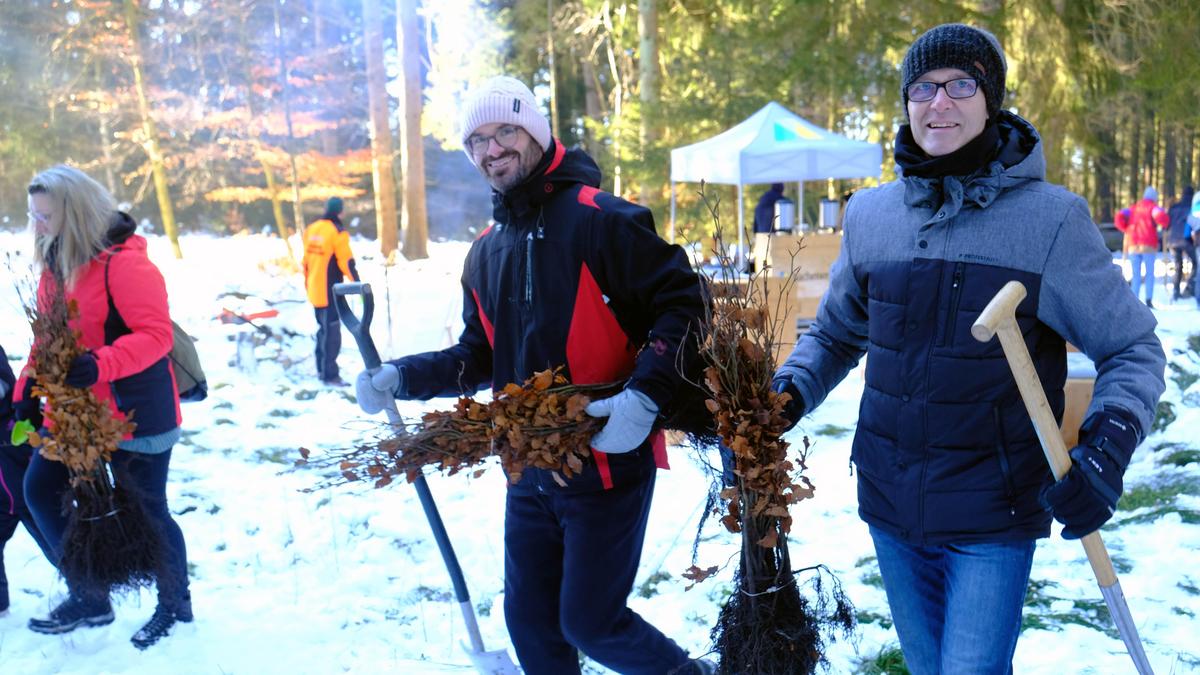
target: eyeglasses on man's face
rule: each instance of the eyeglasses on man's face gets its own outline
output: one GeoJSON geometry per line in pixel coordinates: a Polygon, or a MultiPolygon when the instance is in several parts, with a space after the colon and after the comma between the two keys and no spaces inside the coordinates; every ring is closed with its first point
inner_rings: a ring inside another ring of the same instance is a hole
{"type": "Polygon", "coordinates": [[[49,213],[42,213],[32,210],[26,211],[29,219],[39,223],[45,223],[49,222],[53,215],[49,213]]]}
{"type": "Polygon", "coordinates": [[[978,82],[973,78],[959,78],[944,82],[938,82],[920,81],[910,84],[907,89],[908,99],[913,102],[924,102],[932,100],[936,95],[939,88],[944,88],[948,96],[952,99],[966,99],[975,95],[978,88],[978,82]]]}
{"type": "Polygon", "coordinates": [[[499,128],[494,135],[486,136],[474,134],[469,137],[466,142],[467,147],[471,154],[476,156],[484,154],[493,139],[503,149],[513,149],[519,137],[519,126],[505,125],[499,128]]]}

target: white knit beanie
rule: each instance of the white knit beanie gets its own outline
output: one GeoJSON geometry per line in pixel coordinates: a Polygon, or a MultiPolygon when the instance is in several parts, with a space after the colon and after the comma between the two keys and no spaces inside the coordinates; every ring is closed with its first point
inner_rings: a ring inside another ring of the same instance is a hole
{"type": "Polygon", "coordinates": [[[1157,201],[1159,196],[1156,190],[1153,186],[1149,186],[1144,190],[1143,195],[1143,200],[1148,200],[1157,201]]]}
{"type": "Polygon", "coordinates": [[[549,149],[552,135],[548,120],[538,109],[534,96],[530,89],[517,79],[506,76],[496,76],[482,83],[468,93],[464,102],[460,122],[460,131],[464,149],[470,158],[470,153],[466,146],[466,141],[479,127],[490,123],[511,124],[524,128],[545,152],[549,149]]]}

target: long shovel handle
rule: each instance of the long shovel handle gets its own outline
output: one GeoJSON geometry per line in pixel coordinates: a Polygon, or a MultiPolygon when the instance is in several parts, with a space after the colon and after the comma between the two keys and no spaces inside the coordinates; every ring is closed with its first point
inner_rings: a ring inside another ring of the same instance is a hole
{"type": "MultiPolygon", "coordinates": [[[[463,613],[473,648],[480,652],[485,651],[462,570],[431,492],[423,475],[418,473],[413,484],[452,582],[457,600],[463,613]]],[[[374,309],[373,294],[369,283],[348,282],[334,284],[333,291],[339,318],[355,339],[367,369],[372,370],[379,368],[382,362],[369,331],[374,309]],[[360,295],[363,300],[363,312],[361,318],[355,315],[347,300],[350,295],[360,295]]],[[[393,400],[385,409],[390,422],[395,425],[402,421],[393,400]]]]}
{"type": "MultiPolygon", "coordinates": [[[[1002,348],[1055,479],[1060,480],[1071,469],[1071,460],[1015,317],[1017,307],[1028,294],[1024,285],[1017,281],[1010,281],[991,300],[972,327],[972,335],[981,342],[988,342],[995,336],[999,337],[1002,348]]],[[[1109,555],[1098,531],[1094,531],[1082,537],[1082,543],[1095,576],[1124,641],[1141,673],[1151,672],[1131,618],[1109,555]]]]}

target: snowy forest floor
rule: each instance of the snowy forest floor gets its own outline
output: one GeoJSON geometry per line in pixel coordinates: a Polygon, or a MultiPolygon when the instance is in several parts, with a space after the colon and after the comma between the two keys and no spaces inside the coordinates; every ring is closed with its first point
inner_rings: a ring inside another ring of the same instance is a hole
{"type": "MultiPolygon", "coordinates": [[[[380,431],[383,418],[367,419],[356,406],[352,388],[322,387],[315,376],[311,337],[316,326],[298,276],[279,274],[277,260],[286,254],[279,239],[255,236],[224,238],[184,236],[184,260],[175,260],[165,239],[151,236],[151,255],[166,275],[174,318],[195,337],[208,376],[209,400],[184,406],[184,438],[174,450],[168,498],[187,540],[196,622],[143,653],[127,641],[154,610],[153,590],[118,598],[114,624],[55,637],[34,634],[24,627],[30,616],[42,616],[63,597],[63,584],[22,529],[5,550],[13,607],[0,621],[0,670],[6,673],[469,673],[460,645],[466,638],[450,584],[413,490],[401,481],[377,491],[364,484],[303,493],[322,478],[313,471],[291,469],[301,446],[318,450],[349,446],[380,431]],[[225,308],[242,313],[277,308],[280,316],[260,320],[264,332],[214,319],[225,308]]],[[[1157,317],[1169,361],[1167,389],[1154,430],[1134,457],[1117,517],[1102,530],[1151,661],[1159,673],[1200,672],[1197,614],[1200,610],[1200,314],[1191,298],[1172,305],[1160,284],[1157,317]]],[[[858,517],[849,453],[863,384],[860,366],[791,434],[814,441],[807,463],[817,496],[793,508],[792,560],[796,568],[824,563],[839,579],[857,609],[859,625],[852,637],[828,644],[829,673],[904,672],[888,665],[897,644],[867,528],[858,517]]],[[[709,632],[730,589],[739,541],[712,519],[699,534],[698,564],[723,566],[720,573],[691,589],[685,579],[709,481],[690,447],[671,447],[672,470],[660,471],[632,607],[696,656],[710,650],[709,632]]],[[[1078,542],[1062,541],[1058,529],[1038,546],[1014,668],[1019,673],[1132,672],[1078,542]]],[[[459,335],[460,265],[468,243],[431,243],[429,260],[400,263],[386,272],[372,242],[354,241],[360,269],[379,299],[373,333],[385,358],[445,347],[459,335]]],[[[494,466],[479,478],[430,476],[430,483],[463,567],[488,647],[509,647],[502,615],[504,476],[494,466]]],[[[0,339],[17,369],[27,356],[31,335],[13,288],[14,277],[29,274],[28,238],[24,233],[0,232],[0,247],[13,255],[0,273],[0,339]]],[[[350,381],[362,366],[352,339],[344,332],[341,376],[350,381]]],[[[449,400],[399,403],[405,417],[450,406],[449,400]]],[[[585,672],[608,672],[585,659],[585,672]]]]}

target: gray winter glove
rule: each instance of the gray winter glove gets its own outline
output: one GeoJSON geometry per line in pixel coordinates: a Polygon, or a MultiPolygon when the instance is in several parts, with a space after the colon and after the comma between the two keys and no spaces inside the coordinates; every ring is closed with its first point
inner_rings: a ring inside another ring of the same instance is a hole
{"type": "Polygon", "coordinates": [[[355,381],[356,398],[361,409],[366,413],[372,415],[376,414],[395,401],[397,391],[402,383],[401,373],[396,366],[386,363],[377,369],[361,371],[355,381]]]}
{"type": "Polygon", "coordinates": [[[592,438],[591,445],[593,449],[607,453],[625,453],[636,449],[649,435],[657,418],[658,407],[648,396],[636,390],[627,388],[611,398],[594,401],[584,409],[587,414],[594,417],[610,417],[602,431],[592,438]]]}

